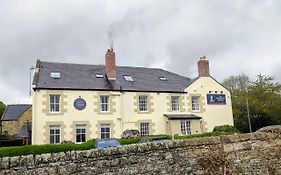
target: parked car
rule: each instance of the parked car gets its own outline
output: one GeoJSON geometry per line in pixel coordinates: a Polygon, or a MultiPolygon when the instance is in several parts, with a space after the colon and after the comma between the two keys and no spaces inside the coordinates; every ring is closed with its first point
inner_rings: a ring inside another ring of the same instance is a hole
{"type": "Polygon", "coordinates": [[[114,147],[120,146],[120,142],[116,139],[102,139],[97,141],[96,142],[96,148],[101,149],[105,148],[114,147]]]}
{"type": "Polygon", "coordinates": [[[146,137],[141,139],[140,143],[154,142],[166,140],[168,140],[170,139],[166,136],[156,136],[154,137],[146,137]]]}

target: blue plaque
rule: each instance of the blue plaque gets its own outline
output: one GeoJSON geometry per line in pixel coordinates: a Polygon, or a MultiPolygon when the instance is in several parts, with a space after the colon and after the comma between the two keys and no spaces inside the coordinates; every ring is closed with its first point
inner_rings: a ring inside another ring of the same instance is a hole
{"type": "Polygon", "coordinates": [[[86,105],[86,101],[85,100],[81,98],[77,98],[74,102],[74,106],[77,110],[81,110],[85,109],[86,105]]]}
{"type": "Polygon", "coordinates": [[[225,105],[226,103],[226,98],[225,94],[207,94],[207,104],[220,104],[225,105]]]}

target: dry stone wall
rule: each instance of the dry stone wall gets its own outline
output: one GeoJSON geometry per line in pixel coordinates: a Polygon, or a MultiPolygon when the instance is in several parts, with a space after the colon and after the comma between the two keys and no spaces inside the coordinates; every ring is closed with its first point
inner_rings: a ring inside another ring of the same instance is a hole
{"type": "Polygon", "coordinates": [[[16,175],[21,174],[32,174],[36,175],[45,174],[61,174],[65,175],[70,174],[134,174],[203,174],[201,175],[217,174],[221,175],[226,174],[258,174],[263,175],[272,174],[281,175],[281,129],[278,130],[248,134],[239,134],[228,136],[169,141],[130,145],[121,147],[99,150],[95,149],[86,151],[77,151],[61,153],[38,155],[35,156],[31,155],[19,157],[6,157],[0,159],[0,175],[8,174],[12,174],[16,175]]]}

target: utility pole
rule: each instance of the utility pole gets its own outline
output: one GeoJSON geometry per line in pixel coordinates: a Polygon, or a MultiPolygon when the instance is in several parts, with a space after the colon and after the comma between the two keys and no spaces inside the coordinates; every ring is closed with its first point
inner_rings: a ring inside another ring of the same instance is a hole
{"type": "Polygon", "coordinates": [[[32,82],[33,70],[36,69],[32,66],[31,68],[30,66],[30,70],[29,81],[29,94],[31,97],[32,93],[32,82]]]}
{"type": "Polygon", "coordinates": [[[248,98],[248,94],[247,96],[248,92],[246,89],[246,104],[247,112],[248,122],[250,134],[252,132],[251,123],[249,111],[249,107],[248,98]]]}

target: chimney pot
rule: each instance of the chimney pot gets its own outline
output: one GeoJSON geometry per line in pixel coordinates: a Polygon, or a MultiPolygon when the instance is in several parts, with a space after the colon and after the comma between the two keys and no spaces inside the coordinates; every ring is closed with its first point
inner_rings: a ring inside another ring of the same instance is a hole
{"type": "Polygon", "coordinates": [[[111,49],[108,49],[105,55],[105,64],[106,74],[109,80],[116,80],[116,70],[115,55],[115,51],[114,53],[113,48],[109,48],[111,49]]]}
{"type": "Polygon", "coordinates": [[[209,77],[210,75],[209,66],[209,62],[206,58],[204,55],[202,58],[201,56],[198,62],[198,76],[201,77],[209,77]]]}

